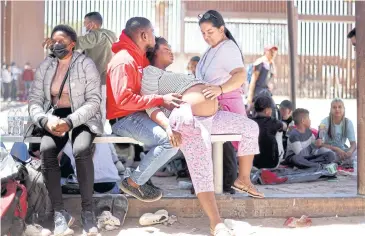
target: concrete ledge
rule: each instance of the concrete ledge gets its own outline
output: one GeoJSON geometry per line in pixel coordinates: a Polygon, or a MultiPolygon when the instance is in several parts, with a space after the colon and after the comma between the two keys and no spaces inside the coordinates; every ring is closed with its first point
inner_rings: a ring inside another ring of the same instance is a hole
{"type": "MultiPolygon", "coordinates": [[[[299,217],[304,214],[313,217],[354,216],[365,216],[365,196],[338,194],[323,195],[307,194],[286,195],[283,194],[279,195],[273,195],[269,196],[264,199],[255,199],[247,197],[243,195],[218,195],[217,200],[222,218],[283,218],[294,216],[299,217]]],[[[180,217],[189,218],[206,217],[202,211],[197,198],[192,195],[181,196],[173,196],[169,195],[154,203],[145,203],[133,198],[129,197],[129,208],[128,217],[138,217],[147,212],[154,212],[160,209],[166,209],[169,213],[180,217]]],[[[71,212],[81,211],[81,200],[79,195],[64,195],[66,208],[71,212]]],[[[103,195],[94,195],[95,203],[103,195]]]]}

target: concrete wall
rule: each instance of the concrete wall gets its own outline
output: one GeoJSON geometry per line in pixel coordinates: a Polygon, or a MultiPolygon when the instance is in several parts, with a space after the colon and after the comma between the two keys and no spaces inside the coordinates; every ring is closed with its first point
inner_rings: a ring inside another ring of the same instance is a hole
{"type": "Polygon", "coordinates": [[[26,62],[30,62],[33,68],[37,67],[44,58],[44,53],[41,45],[44,39],[44,1],[8,1],[8,4],[11,4],[11,17],[10,42],[5,43],[10,49],[10,56],[9,54],[10,61],[15,61],[19,67],[23,67],[26,62]]]}

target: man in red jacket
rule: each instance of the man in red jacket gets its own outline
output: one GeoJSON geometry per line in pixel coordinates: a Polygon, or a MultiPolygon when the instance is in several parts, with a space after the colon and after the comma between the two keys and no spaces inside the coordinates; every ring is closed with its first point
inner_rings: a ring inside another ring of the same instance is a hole
{"type": "Polygon", "coordinates": [[[143,68],[148,65],[148,61],[145,55],[147,51],[155,46],[155,38],[152,25],[148,19],[141,17],[133,17],[127,21],[126,26],[121,35],[118,42],[113,44],[112,49],[115,55],[108,65],[106,82],[107,92],[107,119],[109,119],[114,134],[125,137],[130,137],[143,143],[150,150],[130,177],[123,180],[120,186],[124,192],[135,197],[140,200],[146,202],[151,202],[159,200],[162,196],[162,191],[158,188],[150,184],[146,184],[153,174],[171,159],[178,151],[178,147],[173,147],[169,140],[175,134],[166,131],[150,119],[145,110],[152,107],[161,106],[171,109],[178,107],[181,102],[181,95],[177,94],[170,94],[165,96],[155,95],[141,96],[140,93],[143,68]]]}

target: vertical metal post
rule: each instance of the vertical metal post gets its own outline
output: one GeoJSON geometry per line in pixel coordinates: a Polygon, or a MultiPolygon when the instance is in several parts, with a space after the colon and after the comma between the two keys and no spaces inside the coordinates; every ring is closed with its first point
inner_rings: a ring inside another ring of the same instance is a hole
{"type": "Polygon", "coordinates": [[[215,193],[218,194],[222,194],[223,192],[223,142],[214,142],[212,145],[212,152],[214,176],[214,185],[215,193]]]}
{"type": "Polygon", "coordinates": [[[357,152],[358,158],[358,195],[365,195],[365,27],[365,2],[361,1],[356,1],[355,5],[356,13],[356,68],[357,90],[357,106],[358,142],[357,140],[358,148],[357,152]]]}
{"type": "Polygon", "coordinates": [[[294,14],[294,2],[289,0],[287,0],[287,11],[288,31],[289,51],[290,72],[290,82],[291,80],[290,87],[291,87],[290,98],[293,105],[294,109],[296,108],[296,87],[295,78],[297,73],[296,72],[297,68],[296,67],[296,60],[297,56],[295,52],[296,52],[296,49],[297,45],[295,44],[296,32],[294,25],[294,19],[295,21],[294,14]]]}

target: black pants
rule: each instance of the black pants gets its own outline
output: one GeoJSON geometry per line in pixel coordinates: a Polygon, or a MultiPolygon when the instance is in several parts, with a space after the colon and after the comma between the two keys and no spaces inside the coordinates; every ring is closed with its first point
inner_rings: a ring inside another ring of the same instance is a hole
{"type": "Polygon", "coordinates": [[[306,156],[296,155],[291,158],[291,164],[299,168],[318,168],[322,165],[320,164],[329,164],[335,161],[335,155],[333,152],[329,151],[321,154],[306,156]]]}
{"type": "Polygon", "coordinates": [[[238,169],[236,153],[234,147],[231,142],[225,142],[223,145],[223,191],[226,192],[230,192],[232,191],[231,187],[233,184],[237,177],[237,169],[238,169]]]}
{"type": "MultiPolygon", "coordinates": [[[[92,203],[94,176],[94,167],[92,158],[94,147],[93,141],[95,136],[86,125],[82,125],[73,129],[72,132],[71,142],[76,164],[78,183],[79,181],[82,204],[82,209],[86,211],[92,211],[92,203]]],[[[44,178],[54,210],[58,211],[64,209],[61,186],[60,181],[61,173],[57,156],[64,147],[69,139],[68,133],[62,137],[58,137],[46,132],[41,141],[40,152],[42,163],[42,171],[44,178]]],[[[55,111],[55,115],[56,115],[62,118],[67,116],[71,111],[71,109],[63,108],[55,111]]]]}

